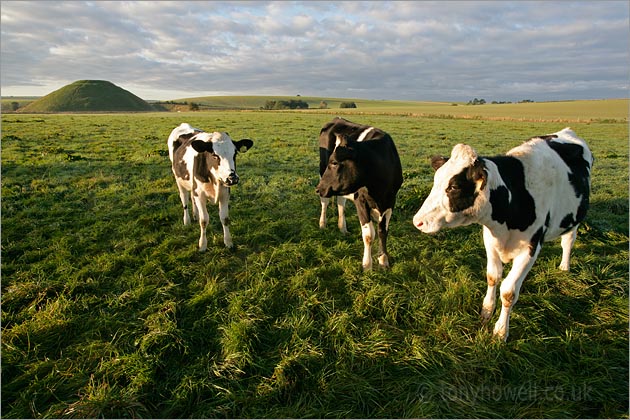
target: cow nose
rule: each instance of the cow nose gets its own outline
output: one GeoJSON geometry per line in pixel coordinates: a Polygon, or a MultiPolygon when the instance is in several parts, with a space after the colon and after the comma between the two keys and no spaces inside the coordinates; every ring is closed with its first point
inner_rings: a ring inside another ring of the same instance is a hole
{"type": "Polygon", "coordinates": [[[239,180],[238,174],[237,176],[235,172],[232,172],[228,177],[226,181],[226,184],[232,186],[230,185],[234,185],[238,184],[239,180]]]}

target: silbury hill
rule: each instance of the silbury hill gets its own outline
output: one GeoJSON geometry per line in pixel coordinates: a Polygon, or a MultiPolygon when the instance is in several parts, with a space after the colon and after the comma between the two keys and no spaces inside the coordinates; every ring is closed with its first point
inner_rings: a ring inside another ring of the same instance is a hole
{"type": "Polygon", "coordinates": [[[19,112],[36,113],[77,112],[132,112],[153,111],[154,109],[149,103],[128,91],[117,86],[109,81],[97,80],[80,80],[65,86],[31,103],[19,110],[19,112]]]}

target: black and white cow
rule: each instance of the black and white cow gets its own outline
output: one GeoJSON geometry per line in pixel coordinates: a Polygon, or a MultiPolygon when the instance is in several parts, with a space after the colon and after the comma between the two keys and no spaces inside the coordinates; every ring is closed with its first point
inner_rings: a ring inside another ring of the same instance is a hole
{"type": "Polygon", "coordinates": [[[253,146],[253,141],[249,139],[244,139],[234,142],[226,132],[209,133],[192,127],[188,123],[184,123],[172,130],[167,142],[173,173],[175,177],[184,211],[183,223],[187,226],[191,221],[188,209],[188,204],[191,199],[190,195],[192,191],[193,217],[198,218],[201,230],[199,242],[199,251],[205,251],[207,247],[206,229],[209,219],[206,203],[211,201],[219,206],[219,216],[223,229],[225,246],[231,248],[233,244],[229,228],[229,211],[228,206],[230,194],[230,186],[236,185],[240,180],[236,172],[235,161],[237,152],[245,152],[253,146]]]}
{"type": "Polygon", "coordinates": [[[323,126],[320,132],[319,142],[320,146],[320,180],[317,189],[321,199],[322,209],[320,220],[320,227],[326,227],[326,208],[332,196],[337,196],[339,212],[339,228],[346,233],[346,224],[343,210],[346,197],[354,200],[362,230],[364,249],[362,264],[364,270],[372,269],[371,244],[376,232],[372,223],[372,216],[378,222],[379,255],[378,259],[381,267],[389,268],[389,258],[386,247],[389,223],[395,203],[396,195],[402,184],[402,170],[400,160],[394,143],[389,134],[375,127],[357,124],[338,117],[323,126]]]}
{"type": "Polygon", "coordinates": [[[434,233],[444,227],[455,227],[478,223],[483,225],[483,235],[487,258],[487,293],[483,301],[481,316],[486,323],[494,312],[496,301],[496,285],[502,280],[503,264],[512,261],[512,267],[500,286],[502,309],[493,331],[495,335],[505,340],[508,336],[510,313],[518,298],[522,283],[537,257],[544,241],[561,237],[562,257],[559,269],[569,270],[570,251],[576,238],[578,225],[585,217],[589,205],[590,177],[593,157],[586,143],[568,128],[556,133],[533,138],[503,155],[495,157],[480,157],[469,145],[459,144],[454,147],[450,157],[432,157],[432,166],[436,171],[432,190],[413,219],[414,225],[424,233],[434,233]]]}

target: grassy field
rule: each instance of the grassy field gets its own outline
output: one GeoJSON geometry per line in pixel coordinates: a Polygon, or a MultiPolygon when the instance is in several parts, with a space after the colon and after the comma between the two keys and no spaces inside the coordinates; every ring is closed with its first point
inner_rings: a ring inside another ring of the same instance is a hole
{"type": "Polygon", "coordinates": [[[420,117],[506,120],[533,121],[552,121],[589,122],[593,121],[614,122],[627,122],[630,103],[629,99],[587,100],[556,102],[498,104],[471,105],[447,102],[373,100],[307,97],[230,96],[186,98],[179,101],[194,102],[210,108],[225,109],[260,109],[269,100],[284,100],[299,99],[308,103],[311,111],[322,112],[319,108],[322,101],[326,102],[328,107],[325,111],[335,115],[341,111],[349,115],[368,114],[406,115],[420,117]],[[356,102],[357,109],[339,109],[342,102],[356,102]]]}
{"type": "Polygon", "coordinates": [[[2,115],[2,418],[171,418],[190,417],[275,418],[290,417],[575,418],[628,417],[628,125],[616,116],[593,116],[591,123],[571,123],[572,128],[589,143],[595,156],[591,210],[579,231],[570,274],[557,269],[562,254],[558,242],[547,243],[524,284],[511,320],[509,342],[496,342],[478,316],[485,290],[485,257],[479,225],[423,236],[410,221],[430,190],[433,173],[427,159],[435,153],[448,154],[455,142],[471,143],[481,155],[503,152],[532,136],[556,131],[569,124],[547,121],[419,117],[408,114],[344,114],[358,122],[377,125],[392,134],[402,158],[404,180],[390,226],[391,271],[361,272],[362,243],[356,213],[349,203],[349,235],[341,236],[331,212],[328,230],[318,229],[319,201],[316,195],[319,128],[332,117],[326,112],[219,112],[95,115],[2,115]],[[172,128],[184,121],[203,128],[229,131],[233,138],[250,137],[256,145],[237,161],[241,183],[232,190],[230,219],[235,251],[224,249],[217,209],[211,206],[207,253],[197,252],[198,226],[183,227],[181,207],[166,150],[166,139],[172,128]]]}

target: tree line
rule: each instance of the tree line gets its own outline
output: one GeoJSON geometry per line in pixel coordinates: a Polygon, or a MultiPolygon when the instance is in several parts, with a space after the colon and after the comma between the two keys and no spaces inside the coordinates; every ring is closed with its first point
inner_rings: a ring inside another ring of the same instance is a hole
{"type": "MultiPolygon", "coordinates": [[[[485,99],[481,98],[483,99],[474,98],[474,99],[467,102],[467,105],[482,105],[487,103],[485,99]]],[[[490,103],[495,104],[510,104],[513,102],[509,101],[493,101],[490,103]]],[[[532,103],[536,101],[534,101],[529,99],[525,99],[517,102],[518,103],[532,103]]]]}

